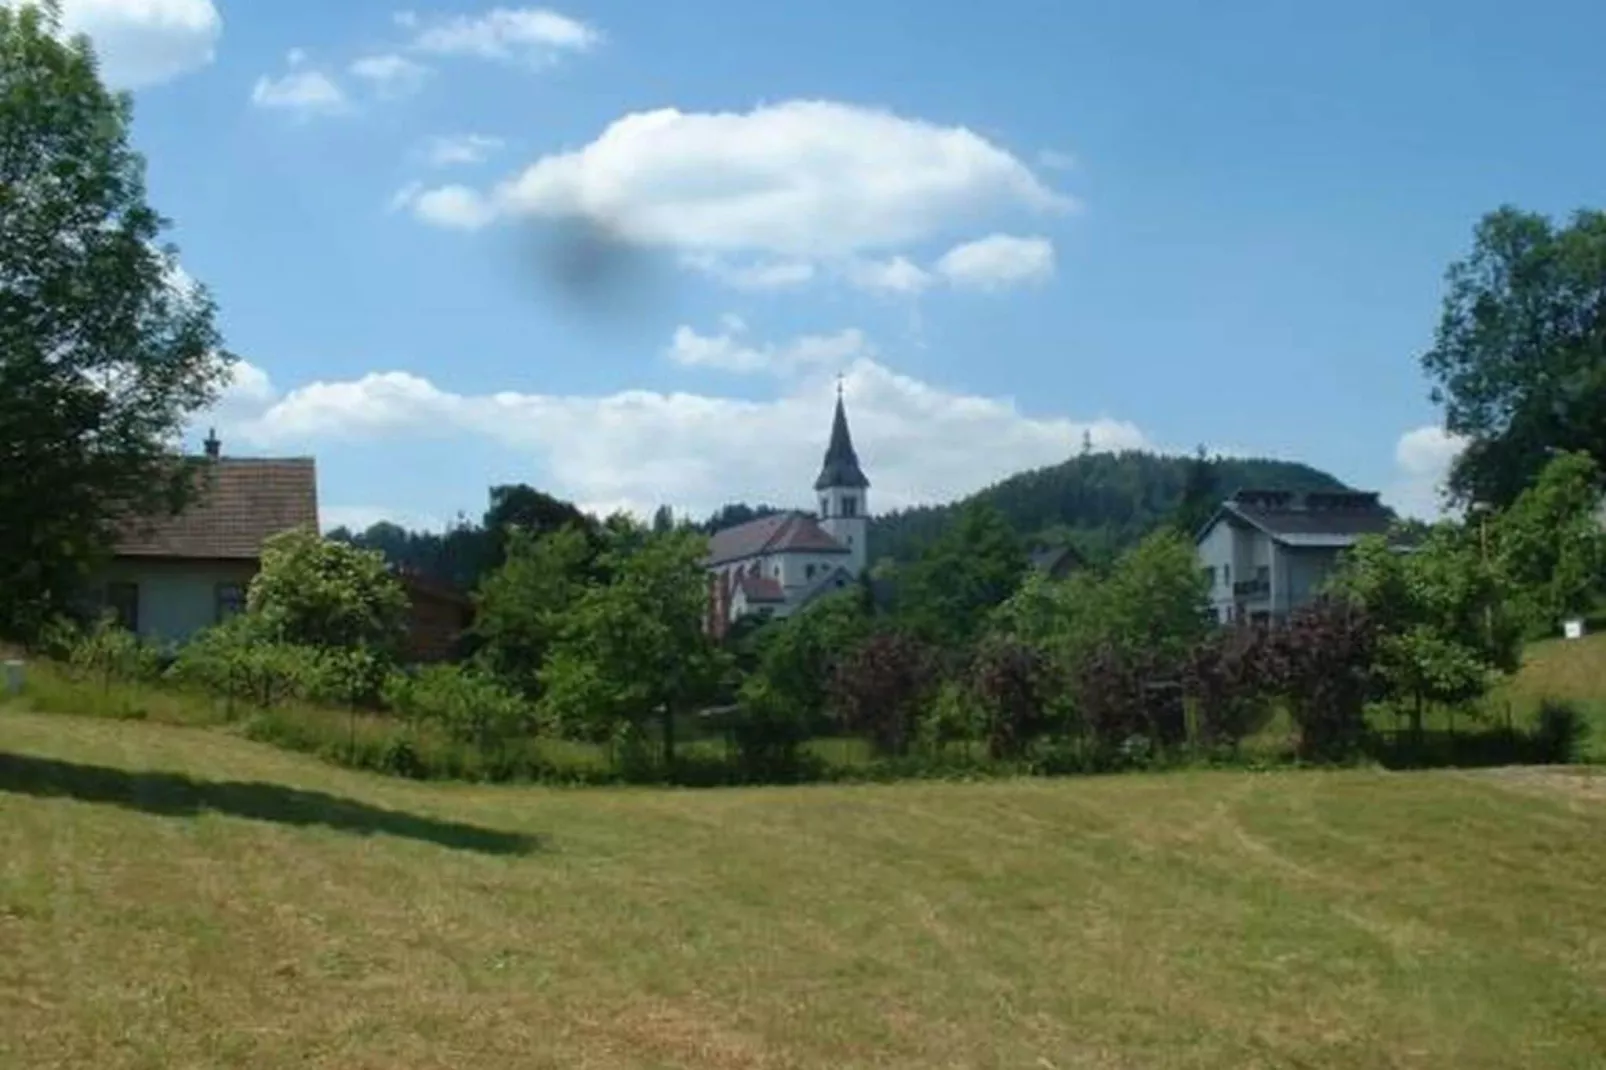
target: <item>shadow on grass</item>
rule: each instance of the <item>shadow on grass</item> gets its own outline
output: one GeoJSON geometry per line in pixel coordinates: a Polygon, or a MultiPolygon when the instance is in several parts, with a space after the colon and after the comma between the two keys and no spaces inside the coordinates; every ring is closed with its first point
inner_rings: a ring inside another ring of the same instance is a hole
{"type": "Polygon", "coordinates": [[[450,848],[494,854],[525,854],[540,847],[535,837],[378,808],[346,798],[272,784],[197,780],[176,772],[134,771],[0,752],[0,792],[46,797],[66,797],[88,802],[116,805],[158,816],[187,817],[207,812],[296,826],[321,826],[356,835],[388,835],[427,842],[450,848]]]}

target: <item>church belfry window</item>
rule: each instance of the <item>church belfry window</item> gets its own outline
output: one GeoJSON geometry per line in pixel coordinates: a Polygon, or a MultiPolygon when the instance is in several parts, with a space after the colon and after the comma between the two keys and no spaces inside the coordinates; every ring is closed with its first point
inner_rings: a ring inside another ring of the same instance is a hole
{"type": "Polygon", "coordinates": [[[822,519],[829,518],[830,514],[829,509],[829,498],[821,496],[820,501],[820,515],[822,519]]]}
{"type": "Polygon", "coordinates": [[[842,498],[842,517],[851,518],[857,516],[857,497],[849,495],[842,498]]]}

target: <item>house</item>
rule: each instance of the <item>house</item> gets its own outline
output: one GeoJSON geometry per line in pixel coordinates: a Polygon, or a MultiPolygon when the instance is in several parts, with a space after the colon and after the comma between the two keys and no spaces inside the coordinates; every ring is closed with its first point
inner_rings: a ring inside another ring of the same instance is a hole
{"type": "Polygon", "coordinates": [[[221,443],[209,433],[196,499],[178,515],[127,522],[114,546],[113,558],[91,584],[88,607],[96,612],[112,610],[120,624],[149,641],[177,643],[241,610],[247,587],[258,570],[263,543],[273,536],[298,527],[318,528],[315,461],[310,458],[234,458],[221,456],[221,443]]]}
{"type": "Polygon", "coordinates": [[[1397,518],[1380,500],[1378,494],[1354,491],[1297,493],[1243,489],[1223,503],[1197,535],[1198,556],[1209,583],[1211,604],[1219,622],[1276,620],[1310,601],[1319,593],[1342,552],[1363,536],[1389,533],[1397,518]]]}
{"type": "Polygon", "coordinates": [[[447,584],[415,572],[398,572],[397,577],[407,597],[408,610],[402,656],[410,663],[424,663],[451,660],[458,654],[460,641],[473,622],[474,606],[472,599],[447,584]]]}
{"type": "Polygon", "coordinates": [[[839,386],[830,439],[814,488],[819,506],[818,517],[798,510],[772,514],[713,534],[704,563],[708,576],[708,631],[722,637],[734,622],[750,615],[786,617],[824,594],[846,588],[866,570],[869,515],[867,492],[870,486],[854,450],[839,386]]]}

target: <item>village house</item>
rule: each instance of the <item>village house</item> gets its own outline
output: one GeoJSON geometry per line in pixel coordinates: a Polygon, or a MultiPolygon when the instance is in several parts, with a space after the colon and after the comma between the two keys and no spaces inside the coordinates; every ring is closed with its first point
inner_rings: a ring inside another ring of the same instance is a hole
{"type": "Polygon", "coordinates": [[[797,510],[773,514],[713,534],[705,562],[708,573],[708,631],[722,637],[733,623],[749,615],[785,617],[827,593],[845,588],[864,572],[868,559],[869,510],[867,492],[870,486],[854,449],[839,387],[831,433],[821,470],[814,484],[819,509],[817,517],[797,510]]]}
{"type": "Polygon", "coordinates": [[[246,589],[258,570],[263,544],[274,535],[296,528],[318,529],[316,470],[313,458],[224,458],[216,434],[208,435],[197,498],[178,515],[143,519],[126,525],[114,548],[113,558],[90,586],[89,607],[98,612],[110,610],[121,625],[145,639],[166,645],[179,643],[244,608],[246,589]]]}
{"type": "Polygon", "coordinates": [[[1209,584],[1211,605],[1218,621],[1266,622],[1279,619],[1314,599],[1336,566],[1339,555],[1364,536],[1387,534],[1397,520],[1394,513],[1380,502],[1378,493],[1348,491],[1297,493],[1243,489],[1224,502],[1197,535],[1198,555],[1209,584]]]}

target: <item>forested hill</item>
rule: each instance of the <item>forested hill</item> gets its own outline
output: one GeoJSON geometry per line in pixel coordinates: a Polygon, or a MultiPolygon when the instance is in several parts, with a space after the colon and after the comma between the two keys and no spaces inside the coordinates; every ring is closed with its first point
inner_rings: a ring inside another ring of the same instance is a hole
{"type": "MultiPolygon", "coordinates": [[[[948,505],[920,507],[882,515],[872,521],[871,548],[875,560],[912,561],[965,503],[979,500],[996,508],[1020,535],[1047,543],[1073,545],[1089,559],[1102,561],[1167,521],[1179,508],[1190,472],[1199,462],[1191,457],[1129,451],[1118,453],[1087,453],[1053,466],[1014,475],[969,497],[948,505]]],[[[1302,463],[1267,459],[1217,458],[1207,464],[1215,497],[1223,498],[1244,487],[1300,491],[1345,489],[1341,480],[1302,463]]]]}

